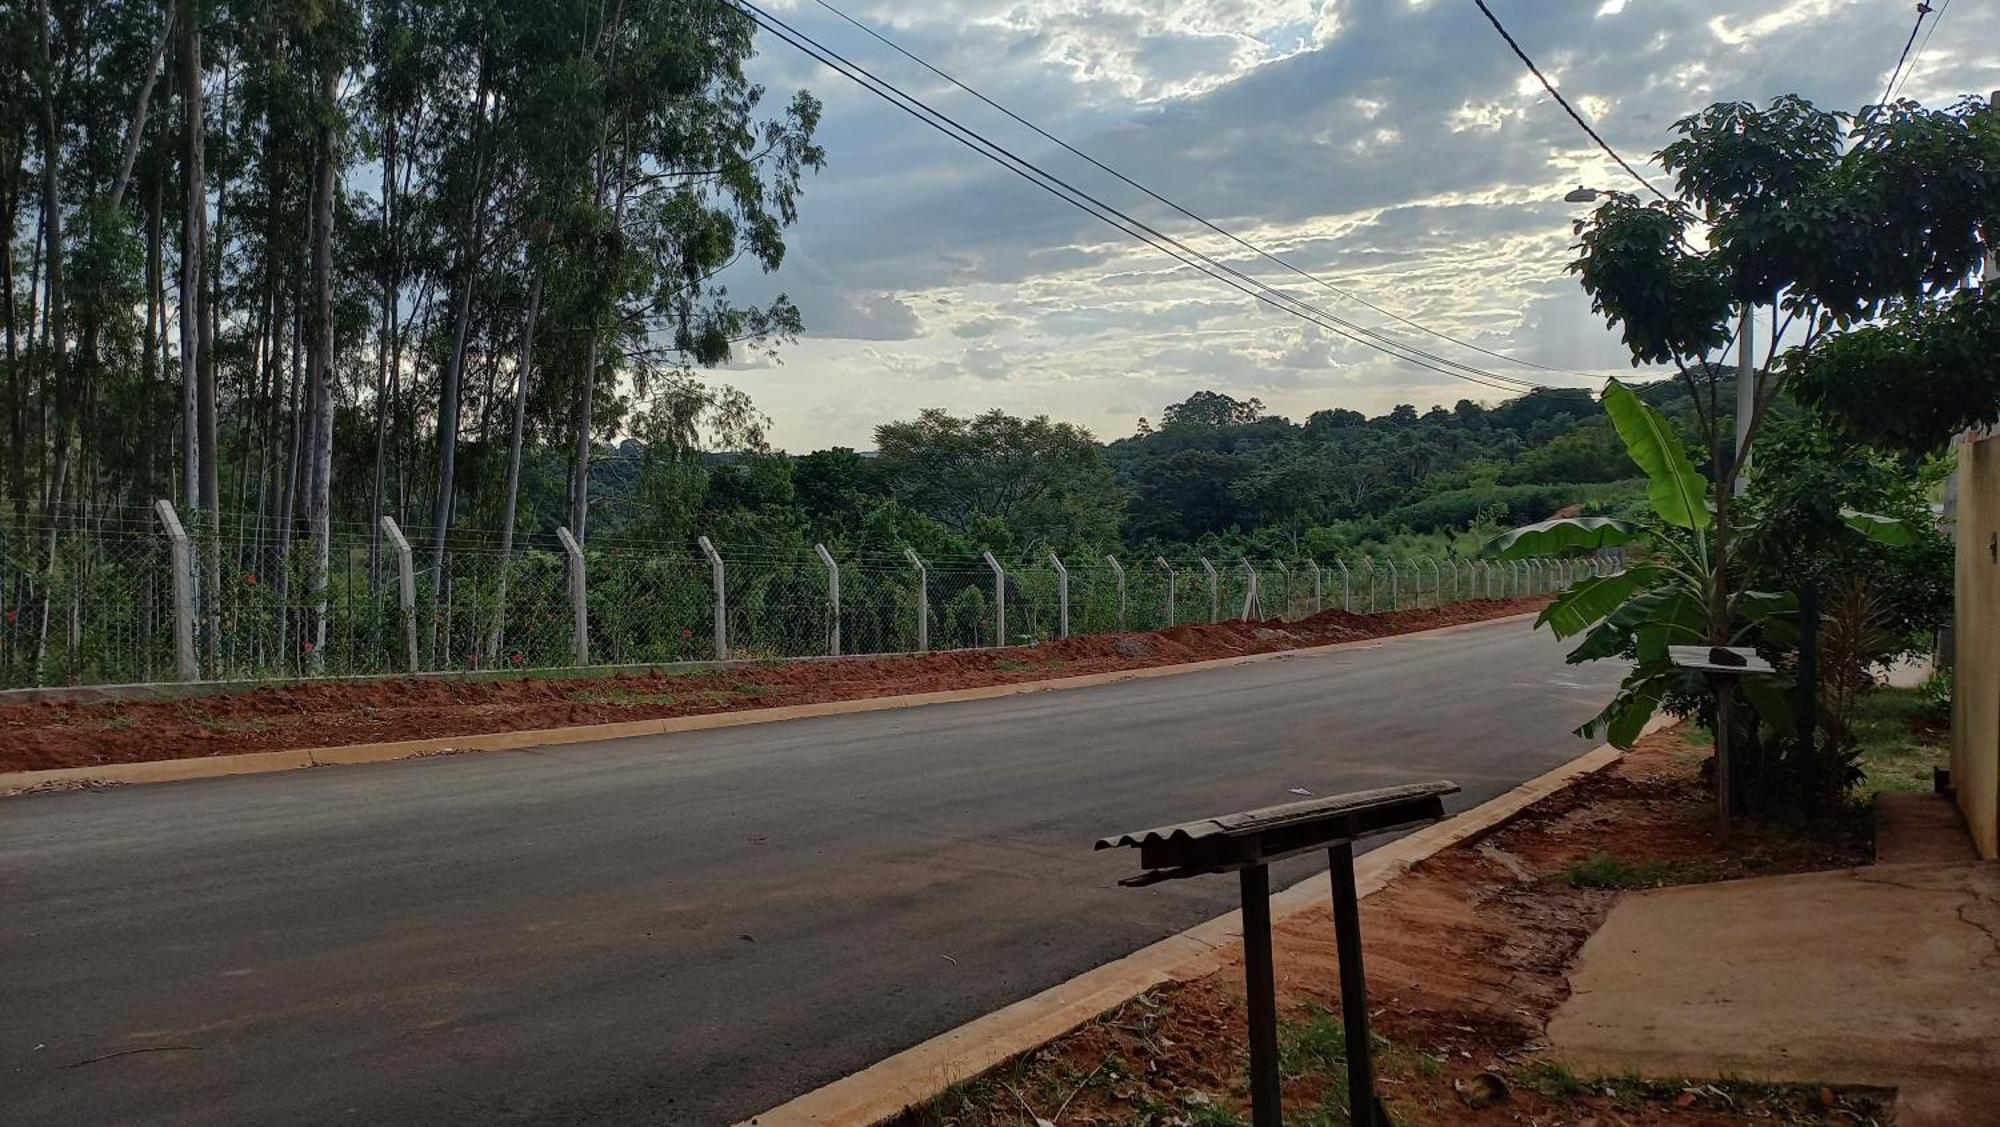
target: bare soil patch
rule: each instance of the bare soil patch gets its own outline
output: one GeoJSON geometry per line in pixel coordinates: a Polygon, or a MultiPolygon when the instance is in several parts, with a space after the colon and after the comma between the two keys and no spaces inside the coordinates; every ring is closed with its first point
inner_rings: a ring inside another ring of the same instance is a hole
{"type": "MultiPolygon", "coordinates": [[[[1816,870],[1868,863],[1870,853],[1863,819],[1817,829],[1746,827],[1724,845],[1713,833],[1711,797],[1699,774],[1705,751],[1668,732],[1649,737],[1617,764],[1538,804],[1492,834],[1438,853],[1361,904],[1381,1092],[1398,1125],[1884,1123],[1891,1113],[1886,1092],[1656,1078],[1579,1077],[1541,1055],[1547,1021],[1568,994],[1567,968],[1627,886],[1816,870]]],[[[1157,989],[905,1116],[901,1127],[1034,1123],[1036,1116],[1061,1125],[1150,1124],[1215,1127],[1248,1122],[1246,1023],[1239,949],[1234,961],[1206,977],[1157,989]]],[[[1330,914],[1324,908],[1279,921],[1274,939],[1287,1124],[1346,1124],[1345,1062],[1330,914]]]]}
{"type": "Polygon", "coordinates": [[[914,655],[632,671],[590,676],[527,675],[497,679],[407,678],[287,683],[192,696],[113,702],[35,701],[0,705],[0,772],[88,766],[628,721],[994,685],[1175,664],[1381,637],[1523,613],[1547,604],[1540,598],[1480,601],[1362,616],[1333,609],[1299,622],[1254,621],[1082,636],[1044,645],[914,655]]]}

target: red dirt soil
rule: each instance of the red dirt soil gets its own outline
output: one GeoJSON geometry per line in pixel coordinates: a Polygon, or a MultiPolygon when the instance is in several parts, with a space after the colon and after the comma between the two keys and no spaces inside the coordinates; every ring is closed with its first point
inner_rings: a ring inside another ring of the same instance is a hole
{"type": "Polygon", "coordinates": [[[1333,609],[1300,621],[1237,622],[1082,636],[1044,645],[912,655],[643,670],[588,676],[531,676],[485,679],[415,677],[289,683],[194,695],[115,701],[40,700],[0,705],[0,772],[101,765],[618,722],[985,686],[1184,663],[1382,637],[1539,610],[1548,599],[1479,600],[1368,616],[1333,609]]]}
{"type": "MultiPolygon", "coordinates": [[[[1727,844],[1715,837],[1710,793],[1699,770],[1706,753],[1670,730],[1645,738],[1615,765],[1539,802],[1491,834],[1442,850],[1361,903],[1372,1031],[1387,1042],[1376,1058],[1381,1090],[1394,1121],[1451,1127],[1572,1124],[1625,1125],[1855,1124],[1881,1120],[1884,1092],[1593,1078],[1584,1083],[1541,1060],[1547,1020],[1569,995],[1568,968],[1623,892],[1573,884],[1570,865],[1595,858],[1671,865],[1662,880],[1716,880],[1866,864],[1872,852],[1850,824],[1813,832],[1744,824],[1727,844]],[[1489,1103],[1466,1098],[1465,1089],[1483,1073],[1500,1079],[1506,1094],[1489,1103]]],[[[1223,967],[1202,977],[1160,987],[897,1120],[896,1127],[991,1127],[1024,1122],[1023,1105],[1064,1125],[1248,1123],[1246,1010],[1240,944],[1223,967]]],[[[1287,1122],[1344,1124],[1344,1064],[1308,1052],[1310,1032],[1338,1027],[1337,961],[1328,910],[1319,908],[1275,922],[1274,943],[1287,1122]]]]}

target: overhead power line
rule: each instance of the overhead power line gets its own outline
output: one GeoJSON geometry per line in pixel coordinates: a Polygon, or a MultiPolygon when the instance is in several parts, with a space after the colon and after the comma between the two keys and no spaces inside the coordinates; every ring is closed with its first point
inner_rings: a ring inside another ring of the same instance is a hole
{"type": "MultiPolygon", "coordinates": [[[[1903,70],[1899,81],[1892,72],[1891,85],[1894,89],[1892,93],[1885,95],[1885,103],[1889,98],[1900,97],[1901,92],[1913,74],[1927,49],[1929,41],[1948,10],[1951,0],[1942,0],[1913,55],[1909,56],[1907,69],[1903,69],[1903,64],[1899,61],[1898,68],[1903,70]]],[[[1920,24],[1925,7],[1921,3],[1918,21],[1920,24]]],[[[1908,51],[1907,45],[1905,49],[1906,55],[1908,51]]]]}
{"type": "Polygon", "coordinates": [[[1518,43],[1488,6],[1485,0],[1474,0],[1477,6],[1519,59],[1561,107],[1590,138],[1625,171],[1663,202],[1671,202],[1666,196],[1612,148],[1554,86],[1518,43]]]}
{"type": "MultiPolygon", "coordinates": [[[[921,57],[826,0],[814,0],[820,7],[965,93],[1087,163],[1196,223],[1294,274],[1311,281],[1340,296],[1429,335],[1492,358],[1549,372],[1599,380],[1603,377],[1551,366],[1501,353],[1445,333],[1338,286],[1253,243],[1144,184],[1058,136],[921,57]]],[[[1372,330],[1362,330],[1368,334],[1385,340],[1372,330]]]]}
{"type": "Polygon", "coordinates": [[[1920,0],[1916,6],[1916,18],[1912,26],[1910,33],[1887,82],[1880,102],[1885,105],[1889,100],[1897,80],[1910,56],[1911,49],[1922,26],[1925,17],[1932,10],[1925,0],[1920,0]]]}
{"type": "Polygon", "coordinates": [[[1437,364],[1422,351],[1394,342],[1385,344],[1354,331],[1355,326],[1326,311],[1269,286],[1123,212],[960,123],[834,51],[748,0],[729,0],[736,8],[766,31],[934,129],[963,144],[1061,200],[1199,271],[1268,305],[1382,353],[1445,376],[1513,394],[1536,389],[1539,385],[1441,358],[1437,364]]]}

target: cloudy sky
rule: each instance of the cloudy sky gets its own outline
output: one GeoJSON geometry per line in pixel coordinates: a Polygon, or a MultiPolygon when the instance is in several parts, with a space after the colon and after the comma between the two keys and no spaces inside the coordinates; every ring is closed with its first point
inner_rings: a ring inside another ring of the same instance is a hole
{"type": "MultiPolygon", "coordinates": [[[[1625,357],[1564,271],[1575,207],[1560,199],[1574,185],[1635,188],[1564,115],[1467,0],[831,0],[910,50],[1135,179],[1340,288],[1449,335],[1507,355],[1584,373],[1625,371],[1625,357]]],[[[1333,405],[1373,412],[1500,395],[1385,356],[1262,305],[1065,205],[763,34],[755,74],[779,97],[803,85],[823,99],[828,168],[812,180],[781,271],[728,278],[740,298],[787,292],[801,308],[808,331],[775,359],[749,359],[716,376],[744,388],[774,420],[773,442],[796,452],[835,444],[869,448],[874,425],[936,405],[965,414],[994,407],[1081,423],[1107,441],[1198,389],[1255,397],[1294,419],[1333,405]]],[[[1673,119],[1716,100],[1755,100],[1795,91],[1824,106],[1851,108],[1878,98],[1916,14],[1907,0],[1488,0],[1516,38],[1615,148],[1647,173],[1673,119]]],[[[1108,202],[1266,282],[1423,348],[1496,371],[1578,387],[1592,381],[1508,364],[1415,331],[1258,259],[1037,138],[807,0],[762,0],[773,11],[822,43],[1108,202]]],[[[1929,103],[2000,86],[2000,5],[1966,0],[1947,10],[1901,93],[1929,103]]]]}

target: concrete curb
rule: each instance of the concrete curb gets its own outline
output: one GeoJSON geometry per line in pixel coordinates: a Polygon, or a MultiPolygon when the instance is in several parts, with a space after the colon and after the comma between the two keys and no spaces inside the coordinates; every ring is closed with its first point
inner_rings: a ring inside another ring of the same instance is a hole
{"type": "MultiPolygon", "coordinates": [[[[1164,983],[1196,979],[1223,966],[1241,933],[1240,911],[1232,911],[959,1027],[744,1121],[737,1127],[786,1127],[878,1124],[938,1095],[952,1084],[971,1078],[1075,1029],[1125,1001],[1164,983]]],[[[1357,889],[1363,898],[1378,892],[1411,866],[1443,850],[1486,835],[1537,802],[1614,763],[1622,753],[1609,745],[1603,745],[1467,811],[1361,855],[1356,862],[1357,889]]],[[[1272,896],[1273,922],[1331,902],[1329,878],[1321,872],[1272,896]]],[[[1643,730],[1647,735],[1673,722],[1658,715],[1643,730]]]]}
{"type": "Polygon", "coordinates": [[[179,781],[323,766],[373,763],[450,753],[511,750],[660,735],[995,698],[1168,676],[1346,650],[1378,647],[1395,639],[1439,636],[1534,617],[1534,611],[1442,627],[1319,646],[1059,678],[960,689],[624,722],[327,747],[0,773],[0,797],[42,789],[179,781]]]}

